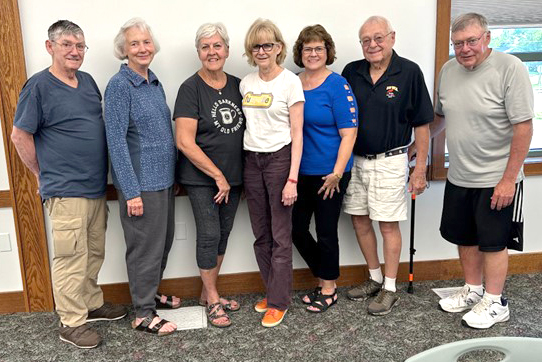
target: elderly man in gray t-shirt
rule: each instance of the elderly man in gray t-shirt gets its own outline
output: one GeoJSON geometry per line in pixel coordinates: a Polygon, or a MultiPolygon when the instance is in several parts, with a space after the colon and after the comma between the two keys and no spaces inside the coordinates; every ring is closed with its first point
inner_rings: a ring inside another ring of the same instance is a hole
{"type": "Polygon", "coordinates": [[[473,308],[462,318],[462,323],[474,328],[488,328],[499,322],[506,322],[509,318],[509,308],[507,300],[502,297],[508,266],[508,249],[522,250],[523,242],[522,189],[523,171],[522,166],[528,152],[532,135],[533,101],[532,87],[526,69],[518,58],[488,48],[491,38],[486,19],[481,14],[469,13],[457,17],[453,22],[451,38],[456,57],[444,65],[439,76],[435,109],[436,117],[431,127],[433,137],[443,129],[445,120],[449,155],[449,165],[440,230],[446,240],[457,245],[466,283],[457,294],[439,300],[440,307],[446,312],[460,312],[473,308]],[[483,280],[486,288],[484,293],[483,280]]]}

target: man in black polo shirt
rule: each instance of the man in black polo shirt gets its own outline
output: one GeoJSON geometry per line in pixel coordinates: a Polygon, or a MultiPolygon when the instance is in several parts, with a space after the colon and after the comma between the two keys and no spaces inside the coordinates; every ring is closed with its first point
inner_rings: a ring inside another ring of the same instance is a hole
{"type": "Polygon", "coordinates": [[[429,124],[433,119],[433,109],[421,70],[418,65],[397,55],[393,50],[395,34],[388,20],[379,16],[372,16],[365,21],[359,32],[360,41],[365,59],[349,63],[341,73],[351,85],[359,106],[359,127],[354,152],[355,156],[351,179],[344,201],[344,211],[351,215],[358,242],[368,265],[370,276],[368,281],[348,292],[348,298],[361,301],[376,295],[367,309],[371,315],[383,315],[388,314],[399,299],[395,285],[401,250],[401,237],[399,222],[407,219],[407,207],[405,189],[408,171],[408,150],[414,127],[418,158],[407,191],[420,195],[426,187],[426,163],[429,141],[429,124]],[[382,274],[377,251],[376,235],[372,225],[373,220],[378,221],[384,243],[385,279],[382,274]]]}

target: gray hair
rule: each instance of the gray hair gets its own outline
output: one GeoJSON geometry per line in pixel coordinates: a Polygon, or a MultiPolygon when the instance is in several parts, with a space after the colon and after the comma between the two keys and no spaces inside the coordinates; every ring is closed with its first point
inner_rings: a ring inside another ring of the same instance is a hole
{"type": "Polygon", "coordinates": [[[229,47],[229,37],[225,25],[220,22],[215,23],[205,23],[199,27],[196,33],[195,44],[196,48],[198,48],[200,43],[201,39],[206,38],[212,37],[216,34],[219,34],[227,47],[229,47]]]}
{"type": "Polygon", "coordinates": [[[389,33],[394,31],[393,27],[391,25],[390,21],[386,18],[382,16],[377,15],[367,18],[360,28],[358,32],[359,35],[361,35],[361,31],[363,27],[367,24],[372,23],[380,23],[385,25],[387,30],[386,32],[389,33]]]}
{"type": "Polygon", "coordinates": [[[484,31],[488,31],[488,23],[487,18],[480,14],[476,13],[467,13],[459,15],[455,18],[452,24],[451,28],[451,32],[454,33],[462,30],[471,25],[476,24],[480,26],[484,31]]]}
{"type": "Polygon", "coordinates": [[[48,37],[50,41],[55,41],[59,38],[64,35],[72,35],[78,38],[84,36],[82,29],[76,24],[70,21],[66,20],[59,20],[51,25],[48,29],[48,37]]]}
{"type": "Polygon", "coordinates": [[[114,37],[114,53],[115,57],[121,60],[127,59],[124,49],[126,40],[126,32],[131,28],[135,27],[143,31],[147,31],[150,35],[154,44],[155,49],[155,53],[158,53],[160,49],[160,45],[155,38],[150,27],[143,19],[139,18],[132,18],[125,23],[119,30],[118,34],[114,37]]]}

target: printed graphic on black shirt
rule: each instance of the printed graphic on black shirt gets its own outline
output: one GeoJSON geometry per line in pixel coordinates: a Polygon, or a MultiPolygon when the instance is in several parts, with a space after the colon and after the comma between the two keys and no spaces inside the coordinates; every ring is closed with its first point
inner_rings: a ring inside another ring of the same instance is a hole
{"type": "Polygon", "coordinates": [[[238,131],[242,128],[244,121],[243,114],[238,106],[233,102],[228,99],[220,99],[214,103],[211,109],[211,116],[213,120],[213,124],[221,133],[228,134],[232,134],[238,131]]]}

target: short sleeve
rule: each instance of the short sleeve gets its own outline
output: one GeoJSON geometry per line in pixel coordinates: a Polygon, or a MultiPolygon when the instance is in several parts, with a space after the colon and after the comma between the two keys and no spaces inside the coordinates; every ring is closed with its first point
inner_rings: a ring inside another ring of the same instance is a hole
{"type": "Polygon", "coordinates": [[[444,66],[439,73],[438,79],[437,82],[437,89],[435,103],[435,109],[434,111],[437,115],[444,116],[442,103],[440,97],[440,89],[441,81],[444,69],[444,66]]]}
{"type": "Polygon", "coordinates": [[[344,78],[337,75],[336,80],[330,90],[332,98],[332,111],[338,129],[345,128],[350,128],[357,127],[358,123],[358,110],[356,101],[349,84],[344,78]]]}
{"type": "Polygon", "coordinates": [[[408,115],[408,118],[413,127],[417,127],[432,122],[434,118],[434,112],[430,97],[421,69],[416,64],[416,67],[413,78],[413,84],[411,88],[411,104],[410,111],[408,115]]]}
{"type": "Polygon", "coordinates": [[[173,119],[181,117],[191,118],[196,120],[200,119],[198,101],[198,93],[196,87],[195,81],[191,78],[189,78],[180,86],[175,103],[173,115],[173,119]]]}
{"type": "Polygon", "coordinates": [[[504,102],[506,108],[506,112],[511,123],[514,124],[520,123],[534,118],[534,100],[533,89],[525,66],[519,60],[514,60],[505,73],[504,82],[504,93],[505,97],[504,102]]]}
{"type": "Polygon", "coordinates": [[[38,96],[34,93],[38,91],[27,82],[23,88],[20,94],[15,115],[13,124],[16,127],[32,134],[35,134],[39,128],[42,118],[42,108],[38,96]]]}
{"type": "Polygon", "coordinates": [[[296,102],[303,102],[305,101],[303,89],[301,81],[295,74],[291,73],[291,75],[289,78],[289,83],[287,98],[287,106],[289,107],[293,106],[296,102]]]}

